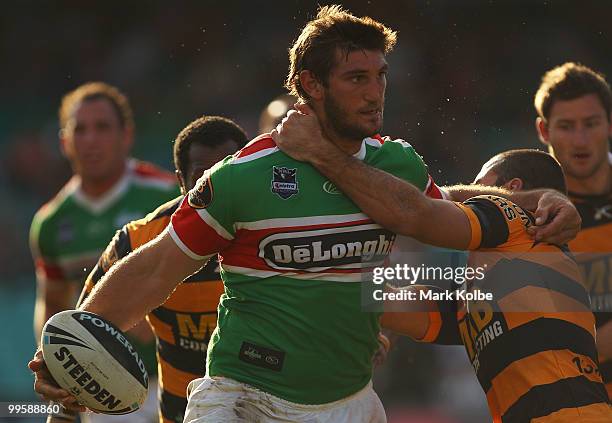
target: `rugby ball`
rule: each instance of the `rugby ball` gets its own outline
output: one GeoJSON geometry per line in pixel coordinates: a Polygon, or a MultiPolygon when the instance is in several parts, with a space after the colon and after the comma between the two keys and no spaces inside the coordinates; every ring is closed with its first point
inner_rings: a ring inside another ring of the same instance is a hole
{"type": "Polygon", "coordinates": [[[148,387],[148,375],[143,362],[138,353],[128,340],[123,332],[103,318],[93,313],[73,310],[67,310],[53,315],[46,323],[43,329],[41,343],[44,360],[51,374],[58,384],[77,398],[81,404],[93,411],[106,414],[126,414],[138,410],[146,399],[148,387]]]}

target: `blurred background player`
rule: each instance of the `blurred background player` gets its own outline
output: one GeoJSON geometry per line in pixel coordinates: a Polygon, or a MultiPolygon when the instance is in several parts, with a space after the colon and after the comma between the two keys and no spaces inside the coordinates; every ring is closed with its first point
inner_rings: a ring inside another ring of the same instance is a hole
{"type": "Polygon", "coordinates": [[[603,378],[610,395],[612,395],[612,176],[609,140],[612,133],[612,97],[609,85],[602,75],[583,65],[569,62],[550,70],[543,76],[541,84],[535,96],[535,107],[538,114],[536,126],[540,140],[548,146],[550,152],[560,163],[563,168],[570,197],[576,206],[582,218],[582,229],[574,240],[569,243],[570,249],[578,254],[576,256],[584,272],[597,322],[597,340],[603,378]]]}
{"type": "MultiPolygon", "coordinates": [[[[223,285],[220,279],[217,259],[213,258],[204,267],[181,283],[163,305],[150,312],[147,317],[156,337],[159,371],[160,423],[182,423],[187,402],[186,395],[188,383],[192,380],[204,376],[207,346],[217,321],[217,308],[223,285]]],[[[247,142],[246,132],[229,119],[215,116],[205,116],[193,121],[178,134],[174,144],[174,160],[178,181],[183,195],[193,188],[203,173],[217,162],[242,148],[247,142]]],[[[117,232],[87,279],[80,303],[116,261],[126,256],[131,252],[159,235],[168,224],[173,213],[179,206],[183,196],[179,196],[159,208],[142,219],[130,222],[117,232]]]]}
{"type": "MultiPolygon", "coordinates": [[[[69,161],[74,174],[57,195],[37,212],[32,222],[30,239],[37,275],[37,295],[34,320],[35,334],[38,341],[45,321],[53,314],[74,307],[86,275],[94,266],[98,257],[117,229],[129,221],[142,216],[177,194],[175,179],[171,174],[150,164],[130,159],[129,154],[134,138],[133,114],[127,99],[117,88],[101,82],[94,82],[80,86],[63,97],[59,111],[61,151],[69,161]]],[[[144,351],[143,357],[150,375],[156,375],[153,335],[144,321],[131,332],[133,341],[139,338],[138,349],[144,351]]],[[[155,396],[150,395],[143,409],[131,417],[131,421],[155,421],[157,407],[155,396]]],[[[91,421],[105,421],[111,417],[91,414],[91,421]]]]}

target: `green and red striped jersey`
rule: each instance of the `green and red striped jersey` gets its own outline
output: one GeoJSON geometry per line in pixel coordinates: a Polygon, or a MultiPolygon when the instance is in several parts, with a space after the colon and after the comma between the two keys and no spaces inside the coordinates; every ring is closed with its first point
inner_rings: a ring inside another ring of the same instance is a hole
{"type": "MultiPolygon", "coordinates": [[[[244,148],[207,171],[173,215],[169,231],[176,243],[187,255],[200,260],[218,252],[225,291],[220,300],[218,323],[209,345],[206,372],[211,376],[225,376],[253,386],[289,401],[306,404],[319,404],[334,401],[355,393],[369,382],[372,372],[372,356],[378,345],[379,315],[361,310],[361,288],[362,270],[372,265],[369,259],[388,255],[396,236],[375,223],[360,211],[355,204],[309,164],[294,160],[280,151],[269,136],[263,135],[253,140],[244,148]]],[[[363,140],[356,157],[371,165],[410,182],[433,197],[441,198],[441,192],[433,182],[422,159],[409,144],[400,140],[394,141],[377,136],[363,140]]]]}

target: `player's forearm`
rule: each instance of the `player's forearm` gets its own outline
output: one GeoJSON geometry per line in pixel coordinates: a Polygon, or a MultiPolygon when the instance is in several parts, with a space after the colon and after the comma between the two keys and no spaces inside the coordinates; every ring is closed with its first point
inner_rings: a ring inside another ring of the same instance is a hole
{"type": "Polygon", "coordinates": [[[462,202],[479,195],[493,195],[503,197],[508,199],[525,209],[533,211],[537,208],[539,200],[545,192],[561,194],[556,191],[548,189],[538,189],[523,191],[512,191],[499,187],[495,187],[479,185],[456,185],[452,186],[446,186],[442,188],[450,197],[452,201],[462,202]]]}
{"type": "Polygon", "coordinates": [[[78,308],[101,315],[115,324],[123,330],[127,330],[141,320],[148,311],[154,307],[161,297],[158,293],[162,290],[163,282],[160,277],[156,275],[156,269],[160,264],[152,259],[163,259],[145,250],[137,252],[116,263],[114,267],[97,285],[84,302],[78,308]]]}
{"type": "MultiPolygon", "coordinates": [[[[167,254],[167,246],[173,242],[168,235],[146,244],[115,264],[111,269],[98,283],[79,309],[85,310],[101,315],[115,324],[123,330],[127,330],[143,319],[147,313],[164,302],[178,284],[187,276],[198,268],[185,268],[184,261],[176,260],[173,254],[167,254]]],[[[173,243],[171,247],[177,248],[173,243]]]]}
{"type": "Polygon", "coordinates": [[[388,286],[385,287],[385,292],[398,294],[404,290],[414,295],[414,299],[405,301],[389,300],[385,302],[384,311],[380,321],[382,328],[400,335],[408,336],[414,339],[419,340],[423,338],[427,332],[430,324],[429,312],[438,310],[434,301],[419,300],[420,291],[425,291],[427,288],[417,285],[411,285],[401,289],[388,286]]]}
{"type": "Polygon", "coordinates": [[[544,194],[553,194],[556,196],[565,198],[565,196],[559,192],[555,190],[549,189],[533,189],[535,190],[521,191],[512,191],[510,196],[506,197],[516,204],[523,208],[527,210],[534,211],[538,208],[539,202],[544,194]]]}
{"type": "Polygon", "coordinates": [[[493,195],[508,198],[512,197],[512,192],[503,188],[479,185],[455,185],[451,186],[444,186],[442,188],[452,201],[461,202],[468,200],[470,198],[480,195],[493,195]]]}
{"type": "Polygon", "coordinates": [[[338,151],[312,159],[312,163],[316,167],[354,201],[365,214],[384,227],[398,234],[411,237],[428,244],[446,248],[463,249],[468,247],[471,236],[470,222],[464,213],[450,201],[429,199],[415,186],[388,173],[366,165],[353,157],[338,151]]]}
{"type": "Polygon", "coordinates": [[[419,231],[423,226],[430,207],[430,200],[426,197],[413,185],[381,170],[366,165],[359,160],[346,154],[335,147],[312,159],[312,164],[357,204],[362,211],[379,224],[392,231],[399,234],[416,237],[419,231]]]}

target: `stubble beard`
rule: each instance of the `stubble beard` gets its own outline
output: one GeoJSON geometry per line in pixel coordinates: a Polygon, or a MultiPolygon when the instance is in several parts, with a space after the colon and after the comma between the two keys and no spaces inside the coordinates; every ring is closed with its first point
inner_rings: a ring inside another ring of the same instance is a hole
{"type": "Polygon", "coordinates": [[[381,124],[374,130],[368,130],[358,125],[352,123],[345,117],[349,114],[338,104],[333,97],[328,95],[324,100],[324,108],[328,123],[336,134],[344,138],[360,141],[365,138],[370,137],[380,132],[382,128],[382,110],[381,113],[381,124]]]}

